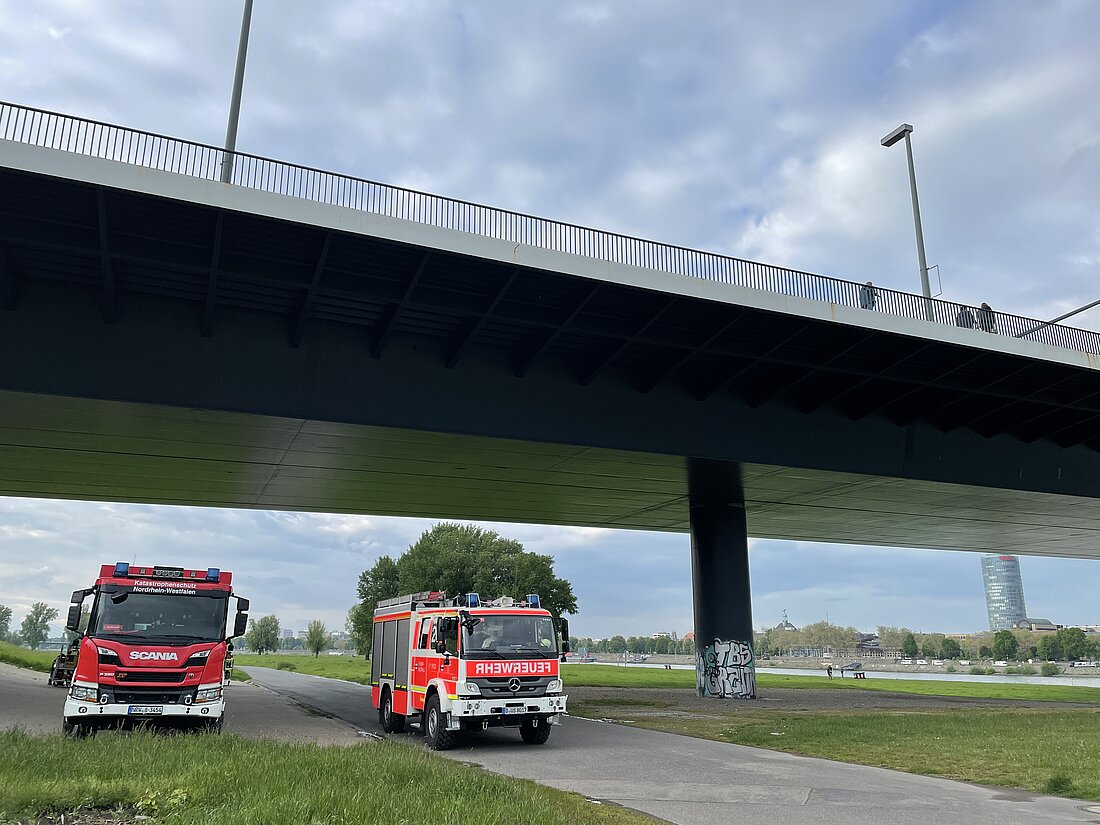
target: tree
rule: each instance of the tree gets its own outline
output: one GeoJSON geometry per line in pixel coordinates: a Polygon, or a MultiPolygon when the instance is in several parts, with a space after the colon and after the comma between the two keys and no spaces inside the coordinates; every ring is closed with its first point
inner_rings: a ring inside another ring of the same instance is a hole
{"type": "Polygon", "coordinates": [[[1056,634],[1052,634],[1041,638],[1038,645],[1038,656],[1047,661],[1060,661],[1064,658],[1064,654],[1061,643],[1056,634]]]}
{"type": "Polygon", "coordinates": [[[374,611],[379,601],[402,594],[441,590],[453,597],[474,591],[487,599],[503,596],[522,598],[531,593],[539,594],[542,606],[557,616],[577,611],[576,599],[569,582],[553,574],[553,557],[525,551],[521,543],[475,526],[443,522],[426,531],[397,560],[384,556],[360,576],[358,589],[359,603],[348,612],[347,623],[358,650],[365,654],[370,650],[374,611]]]}
{"type": "Polygon", "coordinates": [[[1088,654],[1088,640],[1082,628],[1061,628],[1056,632],[1056,637],[1062,649],[1064,658],[1069,661],[1084,659],[1088,654]]]}
{"type": "Polygon", "coordinates": [[[942,641],[940,647],[940,658],[945,660],[950,659],[957,659],[962,657],[962,650],[961,646],[957,640],[945,637],[942,641]]]}
{"type": "Polygon", "coordinates": [[[368,655],[372,644],[374,611],[379,601],[399,595],[400,591],[399,573],[397,564],[388,554],[379,558],[371,568],[360,575],[357,590],[359,603],[349,609],[346,621],[346,628],[351,635],[357,651],[360,655],[368,655]]]}
{"type": "Polygon", "coordinates": [[[620,635],[616,635],[607,640],[607,652],[612,653],[622,653],[626,651],[627,647],[626,639],[620,635]]]}
{"type": "Polygon", "coordinates": [[[58,617],[58,609],[49,607],[45,602],[36,602],[21,623],[20,635],[24,643],[32,649],[37,649],[49,636],[49,623],[58,617]]]}
{"type": "Polygon", "coordinates": [[[992,658],[992,651],[990,647],[986,645],[982,645],[979,649],[979,657],[985,659],[992,658]]]}
{"type": "Polygon", "coordinates": [[[265,652],[272,652],[278,649],[280,633],[279,621],[273,614],[257,619],[250,620],[248,630],[244,637],[245,645],[254,652],[261,655],[265,652]]]}
{"type": "Polygon", "coordinates": [[[12,609],[0,603],[0,640],[5,639],[9,633],[12,616],[12,609]]]}
{"type": "Polygon", "coordinates": [[[327,649],[330,643],[330,638],[324,623],[319,620],[314,620],[308,623],[305,641],[305,646],[316,658],[321,651],[327,649]]]}
{"type": "Polygon", "coordinates": [[[1007,661],[1016,659],[1019,647],[1019,642],[1011,631],[1005,630],[995,632],[993,639],[992,652],[993,657],[997,660],[1007,661]]]}
{"type": "Polygon", "coordinates": [[[903,655],[907,658],[913,658],[917,656],[918,650],[918,645],[914,636],[910,631],[904,635],[901,648],[903,655]]]}

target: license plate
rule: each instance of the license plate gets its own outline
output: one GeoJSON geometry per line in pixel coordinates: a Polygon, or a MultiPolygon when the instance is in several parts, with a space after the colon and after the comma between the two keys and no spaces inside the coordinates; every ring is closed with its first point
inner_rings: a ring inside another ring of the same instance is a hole
{"type": "Polygon", "coordinates": [[[128,709],[128,715],[159,715],[163,713],[163,706],[130,705],[128,709]]]}
{"type": "Polygon", "coordinates": [[[523,714],[525,711],[525,707],[504,707],[504,714],[506,715],[523,714]]]}

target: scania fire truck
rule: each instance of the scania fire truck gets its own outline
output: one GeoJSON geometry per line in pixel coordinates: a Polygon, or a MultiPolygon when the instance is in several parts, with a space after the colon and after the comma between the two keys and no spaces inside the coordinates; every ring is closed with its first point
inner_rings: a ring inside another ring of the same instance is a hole
{"type": "Polygon", "coordinates": [[[224,691],[232,664],[232,638],[243,635],[247,624],[248,599],[233,596],[231,573],[214,568],[205,569],[119,564],[102,566],[94,586],[73,592],[65,629],[78,634],[82,606],[87,597],[93,597],[87,629],[77,641],[77,662],[63,710],[63,732],[80,738],[106,727],[130,727],[143,722],[220,731],[225,717],[224,691]],[[226,632],[231,599],[235,600],[236,615],[231,634],[226,632]]]}
{"type": "Polygon", "coordinates": [[[483,602],[476,593],[449,600],[444,592],[430,591],[380,601],[374,615],[371,685],[372,702],[385,732],[402,732],[407,721],[418,721],[431,749],[443,750],[453,746],[456,732],[502,727],[518,728],[525,744],[544,744],[566,708],[567,697],[563,692],[558,659],[568,652],[568,622],[560,618],[561,646],[554,617],[541,607],[538,595],[528,595],[524,602],[505,597],[483,602]]]}

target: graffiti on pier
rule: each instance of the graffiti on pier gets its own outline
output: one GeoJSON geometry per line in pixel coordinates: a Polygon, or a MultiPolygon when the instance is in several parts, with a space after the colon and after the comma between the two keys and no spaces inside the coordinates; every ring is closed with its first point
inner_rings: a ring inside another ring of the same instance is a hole
{"type": "Polygon", "coordinates": [[[756,693],[755,672],[755,664],[751,643],[736,641],[715,640],[704,648],[697,663],[697,678],[700,695],[733,698],[755,698],[756,693]]]}

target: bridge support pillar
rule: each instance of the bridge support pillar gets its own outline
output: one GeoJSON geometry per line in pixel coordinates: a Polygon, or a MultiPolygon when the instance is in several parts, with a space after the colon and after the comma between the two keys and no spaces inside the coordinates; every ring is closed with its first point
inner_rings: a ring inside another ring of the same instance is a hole
{"type": "Polygon", "coordinates": [[[756,698],[756,687],[745,506],[735,466],[707,464],[703,467],[693,466],[689,489],[697,684],[699,697],[756,698]]]}

